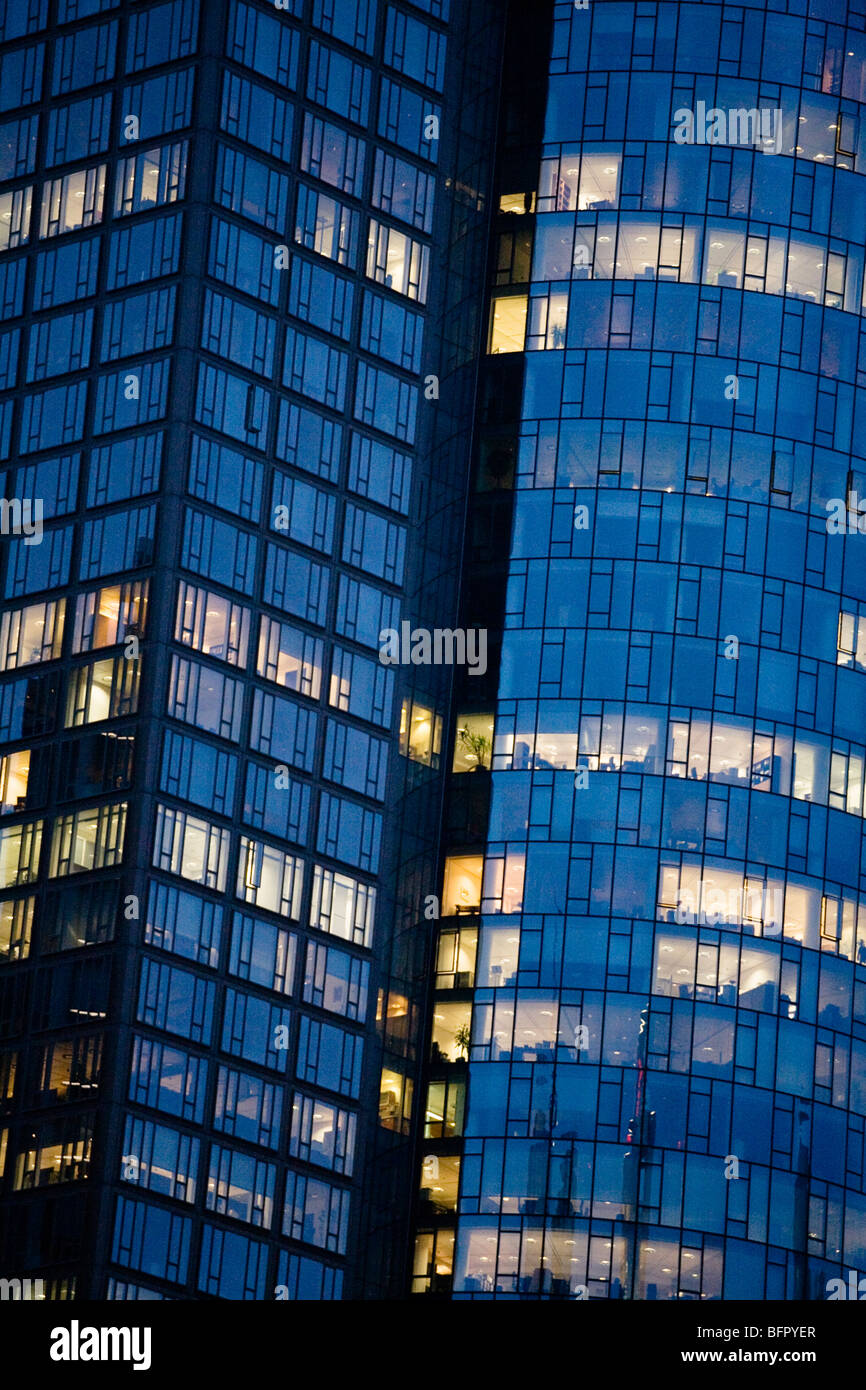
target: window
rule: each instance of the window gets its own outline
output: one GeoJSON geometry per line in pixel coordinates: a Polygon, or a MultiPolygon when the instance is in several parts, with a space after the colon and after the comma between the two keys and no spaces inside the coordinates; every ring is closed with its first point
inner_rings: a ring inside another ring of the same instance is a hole
{"type": "Polygon", "coordinates": [[[411,760],[438,768],[441,749],[442,719],[432,708],[408,698],[403,701],[401,712],[400,739],[400,752],[411,760]]]}
{"type": "Polygon", "coordinates": [[[218,143],[214,181],[214,198],[217,203],[273,231],[282,232],[286,222],[290,179],[259,160],[218,143]]]}
{"type": "Polygon", "coordinates": [[[316,27],[346,43],[369,54],[373,52],[375,40],[376,0],[357,0],[352,7],[346,8],[336,0],[314,0],[312,22],[316,27]]]}
{"type": "Polygon", "coordinates": [[[149,583],[146,579],[104,587],[78,596],[76,600],[75,620],[72,647],[74,653],[116,645],[130,636],[142,637],[145,631],[149,583]]]}
{"type": "Polygon", "coordinates": [[[184,529],[181,556],[181,565],[209,578],[218,580],[248,595],[252,594],[254,588],[257,541],[249,532],[187,506],[184,510],[184,529]]]}
{"type": "Polygon", "coordinates": [[[80,1181],[88,1178],[94,1119],[92,1111],[78,1116],[39,1122],[38,1133],[29,1132],[27,1148],[16,1155],[12,1187],[14,1191],[25,1191],[59,1183],[80,1181]]]}
{"type": "Polygon", "coordinates": [[[34,325],[30,332],[26,380],[31,382],[71,371],[79,370],[89,364],[93,313],[92,308],[67,315],[55,315],[34,325]]]}
{"type": "Polygon", "coordinates": [[[159,419],[166,414],[170,362],[165,359],[159,361],[136,364],[134,371],[128,369],[98,377],[96,383],[96,396],[94,410],[94,433],[99,434],[119,430],[159,419]]]}
{"type": "Polygon", "coordinates": [[[300,166],[304,171],[352,196],[360,197],[363,184],[364,161],[366,148],[364,142],[332,123],[306,112],[304,120],[303,140],[300,166]]]}
{"type": "Polygon", "coordinates": [[[43,821],[32,821],[0,829],[0,888],[15,887],[35,880],[38,876],[39,857],[41,848],[43,827],[43,821]]]}
{"type": "Polygon", "coordinates": [[[264,468],[261,462],[194,433],[192,438],[187,488],[191,494],[247,520],[258,521],[260,514],[264,468]]]}
{"type": "Polygon", "coordinates": [[[138,1103],[168,1113],[196,1124],[202,1124],[208,1065],[205,1060],[167,1043],[135,1035],[133,1043],[133,1053],[130,1071],[129,1097],[138,1103]]]}
{"type": "Polygon", "coordinates": [[[161,1030],[180,1034],[196,1042],[209,1045],[215,993],[215,984],[178,967],[146,957],[141,962],[141,973],[136,1017],[139,1021],[161,1030]]]}
{"type": "Polygon", "coordinates": [[[338,709],[390,729],[394,679],[394,673],[380,664],[339,646],[333,646],[328,700],[329,704],[338,709]]]}
{"type": "Polygon", "coordinates": [[[102,1034],[62,1038],[45,1045],[42,1049],[38,1083],[34,1100],[41,1105],[87,1100],[98,1090],[101,1074],[102,1052],[102,1034]]]}
{"type": "Polygon", "coordinates": [[[122,860],[127,804],[121,803],[79,810],[69,815],[60,817],[55,821],[52,838],[49,874],[53,877],[106,868],[118,863],[122,860]]]}
{"type": "Polygon", "coordinates": [[[424,1121],[424,1137],[434,1139],[458,1137],[463,1134],[466,1092],[466,1083],[462,1080],[450,1080],[445,1082],[431,1082],[428,1087],[424,1121]]]}
{"type": "Polygon", "coordinates": [[[263,448],[268,428],[270,401],[269,392],[232,374],[202,362],[199,367],[195,418],[203,424],[220,431],[247,445],[263,448]]]}
{"type": "Polygon", "coordinates": [[[294,234],[295,242],[341,265],[355,267],[359,222],[359,213],[336,199],[301,183],[298,187],[296,220],[294,234]]]}
{"type": "Polygon", "coordinates": [[[353,491],[391,509],[404,514],[408,513],[411,483],[411,457],[389,446],[352,431],[348,483],[348,487],[353,491]]]}
{"type": "Polygon", "coordinates": [[[284,23],[282,17],[269,16],[240,0],[235,0],[230,17],[226,52],[231,59],[266,76],[280,85],[293,90],[296,86],[298,53],[300,37],[297,31],[284,23]]]}
{"type": "Polygon", "coordinates": [[[55,42],[55,49],[52,82],[52,96],[110,80],[115,71],[116,45],[118,24],[116,20],[108,23],[95,25],[59,36],[55,42]]]}
{"type": "Polygon", "coordinates": [[[444,81],[446,38],[419,20],[410,17],[390,5],[387,11],[384,56],[385,63],[424,85],[441,91],[444,81]]]}
{"type": "Polygon", "coordinates": [[[49,166],[86,159],[108,149],[110,141],[111,99],[109,92],[99,96],[54,109],[49,114],[47,149],[45,163],[49,166]]]}
{"type": "Polygon", "coordinates": [[[226,884],[227,866],[230,838],[228,831],[181,810],[158,804],[152,865],[167,872],[174,873],[207,887],[223,891],[226,884]]]}
{"type": "Polygon", "coordinates": [[[148,945],[180,955],[204,965],[215,968],[218,963],[223,909],[210,901],[181,889],[158,882],[150,882],[145,925],[145,940],[148,945]]]}
{"type": "Polygon", "coordinates": [[[269,1248],[265,1243],[250,1240],[234,1233],[218,1229],[206,1223],[203,1227],[198,1286],[202,1291],[221,1298],[243,1300],[262,1300],[265,1296],[265,1283],[269,1248]]]}
{"type": "Polygon", "coordinates": [[[36,603],[19,609],[7,610],[0,616],[0,671],[10,671],[23,666],[55,659],[60,655],[65,615],[65,599],[36,603]]]}
{"type": "Polygon", "coordinates": [[[272,1227],[276,1166],[262,1160],[219,1145],[212,1145],[206,1191],[206,1208],[222,1215],[267,1229],[272,1227]]]}
{"type": "Polygon", "coordinates": [[[293,125],[293,107],[266,89],[231,72],[224,72],[220,127],[231,135],[246,142],[283,161],[290,162],[293,125]]]}
{"type": "Polygon", "coordinates": [[[432,231],[435,184],[433,176],[418,168],[409,161],[388,153],[381,149],[376,149],[371,203],[390,216],[428,234],[432,231]]]}
{"type": "Polygon", "coordinates": [[[212,591],[196,586],[185,581],[179,581],[174,640],[239,667],[246,666],[250,619],[249,610],[212,591]]]}
{"type": "Polygon", "coordinates": [[[423,320],[421,316],[382,296],[365,290],[364,294],[360,341],[361,347],[409,371],[420,372],[423,329],[423,320]]]}
{"type": "MultiPolygon", "coordinates": [[[[560,157],[543,160],[540,177],[537,210],[541,212],[592,211],[611,209],[618,206],[618,185],[622,156],[616,152],[571,152],[564,150],[560,157]]],[[[523,210],[522,199],[519,209],[499,209],[504,211],[523,210]]]]}
{"type": "Polygon", "coordinates": [[[0,966],[27,958],[30,952],[35,897],[27,897],[0,902],[0,966]]]}
{"type": "Polygon", "coordinates": [[[315,712],[293,701],[256,688],[253,697],[253,708],[250,737],[250,748],[275,757],[278,750],[281,759],[308,772],[312,770],[317,716],[315,712]]]}
{"type": "Polygon", "coordinates": [[[339,115],[363,126],[367,123],[371,87],[371,73],[369,68],[311,39],[309,48],[307,98],[327,107],[339,115]]]}
{"type": "Polygon", "coordinates": [[[414,154],[435,163],[438,156],[438,140],[429,136],[428,118],[432,116],[439,120],[441,116],[441,108],[415,92],[382,75],[377,128],[377,134],[414,154]]]}
{"type": "Polygon", "coordinates": [[[342,556],[343,561],[363,569],[381,579],[399,586],[403,581],[406,541],[405,528],[353,503],[347,503],[345,511],[342,556]]]}
{"type": "Polygon", "coordinates": [[[298,1055],[296,1066],[296,1074],[299,1080],[357,1099],[360,1092],[363,1046],[363,1038],[341,1027],[302,1015],[299,1022],[298,1055]]]}
{"type": "Polygon", "coordinates": [[[320,692],[324,647],[322,641],[287,624],[262,615],[256,669],[259,675],[299,693],[318,699],[320,692]]]}
{"type": "Polygon", "coordinates": [[[315,412],[281,400],[276,443],[277,457],[328,481],[335,482],[338,476],[343,429],[339,423],[324,418],[315,412]]]}
{"type": "Polygon", "coordinates": [[[127,116],[135,116],[138,122],[137,133],[132,139],[149,139],[173,132],[190,124],[194,77],[194,68],[185,68],[124,88],[121,97],[121,110],[124,136],[127,116]]]}
{"type": "Polygon", "coordinates": [[[252,307],[210,289],[206,289],[203,315],[201,345],[210,351],[269,379],[273,373],[276,322],[267,315],[258,312],[252,307]]]}
{"type": "Polygon", "coordinates": [[[382,828],[382,815],[345,798],[322,791],[320,796],[319,821],[316,848],[319,853],[328,855],[361,870],[375,874],[378,870],[382,828]]]}
{"type": "Polygon", "coordinates": [[[307,948],[303,995],[305,1001],[354,1021],[364,1023],[366,1018],[369,972],[369,964],[343,951],[315,942],[309,942],[307,948]]]}
{"type": "Polygon", "coordinates": [[[491,767],[494,725],[493,716],[486,714],[458,714],[451,772],[466,772],[491,767]]]}
{"type": "Polygon", "coordinates": [[[0,59],[0,111],[17,110],[38,101],[42,94],[45,45],[41,43],[5,52],[0,59]]]}
{"type": "Polygon", "coordinates": [[[127,41],[126,70],[131,72],[187,56],[195,51],[195,41],[199,17],[198,0],[172,0],[172,2],[156,6],[131,16],[127,41]]]}
{"type": "Polygon", "coordinates": [[[157,511],[155,504],[96,518],[85,523],[82,529],[79,568],[79,579],[88,580],[102,574],[133,570],[152,563],[157,511]]]}
{"type": "Polygon", "coordinates": [[[453,856],[446,858],[443,882],[442,899],[442,916],[458,915],[462,913],[475,913],[479,911],[481,899],[482,856],[453,856]]]}
{"type": "Polygon", "coordinates": [[[281,274],[276,269],[273,243],[245,229],[214,216],[211,220],[208,269],[210,275],[274,306],[279,303],[281,288],[281,274]]]}
{"type": "MultiPolygon", "coordinates": [[[[106,285],[109,290],[121,288],[173,273],[178,269],[181,243],[182,213],[176,213],[118,228],[112,233],[109,245],[109,260],[106,285]]],[[[93,247],[95,243],[81,243],[93,247]]]]}
{"type": "Polygon", "coordinates": [[[119,159],[116,172],[114,210],[115,216],[124,216],[176,201],[184,197],[187,154],[187,141],[181,141],[173,144],[152,148],[135,155],[119,159]]]}
{"type": "Polygon", "coordinates": [[[312,325],[344,339],[350,338],[354,288],[351,282],[321,266],[309,262],[296,254],[292,258],[288,308],[290,313],[312,325]]]}
{"type": "MultiPolygon", "coordinates": [[[[514,352],[520,352],[524,350],[528,304],[528,297],[524,295],[493,296],[491,301],[488,346],[488,352],[492,354],[514,352]]],[[[563,339],[559,346],[564,346],[564,333],[563,339]]]]}
{"type": "Polygon", "coordinates": [[[376,898],[376,888],[341,872],[316,864],[314,868],[313,887],[310,911],[310,925],[360,946],[369,947],[372,939],[376,898]]]}
{"type": "Polygon", "coordinates": [[[26,243],[29,239],[33,187],[27,187],[0,194],[0,251],[13,249],[26,243]]]}
{"type": "Polygon", "coordinates": [[[298,393],[314,399],[336,410],[342,410],[344,405],[349,359],[348,354],[311,335],[305,334],[289,325],[286,330],[283,376],[283,384],[298,393]]]}
{"type": "Polygon", "coordinates": [[[231,944],[228,968],[231,973],[251,982],[282,993],[291,994],[297,948],[297,938],[295,934],[245,913],[235,912],[232,918],[231,944]]]}
{"type": "Polygon", "coordinates": [[[327,723],[323,772],[324,777],[361,794],[380,800],[384,800],[388,744],[383,740],[330,718],[327,723]]]}
{"type": "Polygon", "coordinates": [[[227,675],[196,662],[173,655],[172,660],[170,689],[167,709],[170,716],[234,742],[239,740],[243,695],[243,684],[227,675]]]}
{"type": "Polygon", "coordinates": [[[116,1209],[111,1257],[113,1262],[140,1270],[146,1274],[184,1284],[187,1278],[191,1230],[191,1220],[177,1212],[118,1196],[116,1209]]]}
{"type": "Polygon", "coordinates": [[[339,1254],[345,1254],[348,1229],[350,1195],[348,1191],[304,1175],[288,1173],[285,1206],[282,1232],[287,1236],[339,1254]]]}
{"type": "Polygon", "coordinates": [[[299,919],[300,901],[303,877],[303,861],[288,853],[243,834],[240,838],[240,850],[236,894],[242,900],[281,915],[299,919]]]}
{"type": "Polygon", "coordinates": [[[199,1161],[200,1141],[163,1124],[129,1115],[126,1120],[119,1176],[122,1181],[134,1183],[140,1188],[153,1191],[174,1199],[191,1203],[195,1201],[196,1173],[199,1161]]]}
{"type": "Polygon", "coordinates": [[[301,845],[307,844],[310,806],[310,785],[270,765],[265,767],[250,761],[247,765],[246,788],[242,815],[246,824],[301,845]]]}
{"type": "Polygon", "coordinates": [[[47,238],[101,223],[107,166],[103,164],[71,173],[43,185],[40,220],[39,238],[47,238]]]}
{"type": "Polygon", "coordinates": [[[277,1071],[285,1072],[288,1064],[288,1043],[291,1014],[289,1010],[278,1007],[246,992],[228,988],[226,992],[221,1048],[234,1058],[242,1058],[277,1071]]]}
{"type": "Polygon", "coordinates": [[[159,485],[164,437],[160,431],[129,438],[96,448],[91,451],[86,503],[88,507],[99,506],[155,491],[159,485]]]}
{"type": "Polygon", "coordinates": [[[293,1103],[290,1151],[292,1156],[329,1169],[350,1177],[353,1166],[356,1124],[355,1115],[341,1108],[296,1092],[293,1103]]]}
{"type": "Polygon", "coordinates": [[[91,237],[77,242],[61,244],[56,248],[44,251],[36,258],[34,284],[34,311],[85,298],[95,293],[100,244],[98,237],[91,237]]]}
{"type": "Polygon", "coordinates": [[[390,372],[375,368],[363,361],[358,361],[355,398],[353,411],[355,418],[399,440],[412,444],[415,439],[418,398],[418,389],[390,372]]]}
{"type": "Polygon", "coordinates": [[[339,633],[377,651],[380,647],[380,634],[383,629],[395,628],[399,618],[399,603],[396,598],[371,585],[341,574],[339,580],[336,626],[339,633]]]}
{"type": "Polygon", "coordinates": [[[43,954],[73,950],[114,940],[119,910],[119,885],[117,879],[73,883],[47,893],[40,929],[40,949],[43,954]]]}
{"type": "Polygon", "coordinates": [[[160,349],[170,345],[173,336],[176,292],[174,285],[166,288],[109,300],[104,314],[100,361],[104,362],[160,349]]]}
{"type": "Polygon", "coordinates": [[[283,1094],[282,1088],[258,1077],[226,1066],[219,1066],[218,1071],[213,1123],[215,1128],[242,1140],[276,1149],[280,1142],[283,1094]]]}
{"type": "Polygon", "coordinates": [[[421,303],[426,303],[429,265],[429,248],[395,228],[371,218],[369,225],[367,249],[366,275],[384,286],[421,303]]]}
{"type": "Polygon", "coordinates": [[[223,815],[231,816],[233,812],[237,761],[236,757],[212,745],[171,730],[166,730],[163,741],[163,752],[160,775],[160,789],[179,799],[192,802],[223,815]]]}

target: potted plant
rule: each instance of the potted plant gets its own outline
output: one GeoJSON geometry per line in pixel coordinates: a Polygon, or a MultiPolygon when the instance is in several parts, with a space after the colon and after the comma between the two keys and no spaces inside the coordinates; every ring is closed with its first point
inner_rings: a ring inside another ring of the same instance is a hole
{"type": "Polygon", "coordinates": [[[469,1049],[471,1037],[471,1031],[468,1023],[463,1023],[456,1031],[454,1035],[454,1041],[458,1051],[463,1054],[464,1060],[468,1058],[469,1049]]]}
{"type": "Polygon", "coordinates": [[[461,747],[466,755],[474,757],[476,761],[472,771],[476,771],[480,767],[489,767],[492,744],[491,739],[483,733],[470,731],[467,726],[459,730],[459,736],[461,747]]]}

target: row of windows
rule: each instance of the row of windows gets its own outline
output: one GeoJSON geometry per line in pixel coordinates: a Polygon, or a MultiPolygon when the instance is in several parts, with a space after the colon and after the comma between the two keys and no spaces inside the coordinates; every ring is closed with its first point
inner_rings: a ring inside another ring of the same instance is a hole
{"type": "MultiPolygon", "coordinates": [[[[267,1270],[270,1246],[235,1232],[227,1232],[204,1222],[196,1288],[202,1292],[222,1299],[259,1301],[266,1298],[311,1299],[340,1299],[343,1273],[317,1261],[280,1251],[275,1287],[267,1287],[267,1270]]],[[[190,1218],[143,1202],[120,1197],[118,1201],[112,1249],[112,1261],[157,1278],[184,1284],[189,1276],[189,1258],[192,1222],[190,1218]]],[[[325,1195],[314,1188],[310,1194],[308,1218],[306,1194],[293,1199],[290,1221],[299,1220],[303,1230],[332,1231],[332,1219],[324,1214],[325,1195]]],[[[110,1283],[113,1298],[160,1297],[136,1285],[112,1279],[110,1283]]]]}
{"type": "Polygon", "coordinates": [[[521,705],[519,715],[500,718],[494,742],[493,769],[523,771],[584,767],[589,770],[648,774],[724,783],[779,794],[863,816],[864,761],[866,749],[842,743],[838,746],[826,735],[768,726],[756,733],[753,721],[721,713],[705,717],[677,718],[651,706],[606,704],[602,714],[582,714],[575,703],[567,701],[550,706],[521,705]]]}
{"type": "MultiPolygon", "coordinates": [[[[825,239],[779,230],[750,232],[744,224],[688,218],[672,223],[625,212],[618,217],[599,215],[594,225],[576,223],[567,215],[552,214],[537,219],[531,279],[555,281],[577,279],[663,280],[749,290],[792,297],[856,313],[864,309],[862,257],[853,249],[831,251],[825,239]]],[[[566,346],[565,302],[557,314],[563,336],[554,346],[566,346]]],[[[494,299],[494,308],[508,308],[511,300],[494,299]]]]}
{"type": "MultiPolygon", "coordinates": [[[[119,96],[119,131],[121,142],[146,140],[186,128],[191,121],[194,70],[188,67],[123,89],[119,96]]],[[[112,142],[112,96],[111,92],[52,109],[49,115],[44,165],[49,168],[86,159],[109,150],[112,142]]],[[[0,124],[0,181],[22,178],[36,167],[39,116],[33,115],[0,124]]]]}
{"type": "MultiPolygon", "coordinates": [[[[184,196],[187,153],[186,141],[151,149],[118,160],[114,191],[113,214],[118,218],[177,201],[184,196]]],[[[104,164],[76,171],[47,182],[42,186],[38,235],[42,239],[93,226],[102,221],[108,167],[104,164]]],[[[29,240],[33,186],[0,195],[0,251],[25,244],[29,240]]]]}
{"type": "MultiPolygon", "coordinates": [[[[51,837],[48,877],[56,877],[110,867],[120,862],[123,852],[126,809],[126,802],[92,808],[84,808],[54,819],[51,837]]],[[[0,887],[7,888],[31,882],[37,878],[44,823],[39,819],[0,829],[0,887]]]]}

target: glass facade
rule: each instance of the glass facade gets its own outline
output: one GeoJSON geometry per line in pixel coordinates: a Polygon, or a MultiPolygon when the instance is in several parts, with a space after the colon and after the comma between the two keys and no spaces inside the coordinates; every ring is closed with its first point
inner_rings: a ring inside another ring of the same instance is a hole
{"type": "MultiPolygon", "coordinates": [[[[864,465],[860,440],[864,18],[844,5],[562,3],[541,57],[547,88],[534,122],[519,94],[509,115],[508,60],[488,283],[488,355],[482,377],[466,575],[480,586],[492,527],[489,496],[511,495],[513,526],[504,532],[503,643],[494,699],[456,712],[420,1192],[414,1290],[466,1299],[823,1300],[835,1278],[866,1271],[866,1056],[866,882],[863,878],[864,465]],[[481,779],[491,785],[476,815],[463,813],[481,779]]],[[[512,82],[533,42],[517,20],[512,45],[512,82]]]]}
{"type": "MultiPolygon", "coordinates": [[[[456,575],[466,465],[458,435],[440,482],[432,452],[433,355],[445,304],[431,277],[435,227],[458,217],[482,229],[486,212],[439,174],[441,150],[456,146],[462,119],[439,125],[460,100],[462,32],[483,7],[452,17],[448,0],[414,4],[312,0],[12,0],[0,5],[0,448],[4,485],[0,666],[0,1271],[43,1277],[52,1297],[132,1299],[338,1299],[356,1294],[373,1155],[411,1184],[409,1130],[419,1051],[421,965],[402,967],[412,984],[389,989],[405,795],[412,794],[413,852],[435,863],[441,724],[447,701],[442,675],[413,705],[409,677],[378,662],[379,633],[433,600],[412,598],[450,552],[453,562],[432,586],[446,616],[456,575]],[[429,550],[419,523],[435,510],[447,535],[429,550]]],[[[387,1278],[402,1279],[403,1251],[396,1252],[387,1278]]]]}

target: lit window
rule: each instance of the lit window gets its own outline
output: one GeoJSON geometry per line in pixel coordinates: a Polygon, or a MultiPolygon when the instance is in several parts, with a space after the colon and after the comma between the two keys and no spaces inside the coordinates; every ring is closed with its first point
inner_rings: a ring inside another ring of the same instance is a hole
{"type": "Polygon", "coordinates": [[[126,803],[84,809],[57,819],[53,831],[49,872],[51,876],[61,876],[108,867],[119,862],[122,857],[125,831],[126,803]]]}
{"type": "Polygon", "coordinates": [[[8,671],[32,664],[55,659],[60,655],[65,615],[65,599],[32,604],[16,610],[8,610],[0,616],[0,671],[8,671]]]}
{"type": "Polygon", "coordinates": [[[17,825],[0,830],[0,888],[14,887],[35,880],[37,876],[42,837],[43,824],[41,820],[17,825]]]}
{"type": "Polygon", "coordinates": [[[0,195],[0,251],[15,248],[28,242],[33,190],[31,186],[0,195]]]}
{"type": "Polygon", "coordinates": [[[401,714],[400,737],[400,752],[411,759],[434,767],[438,767],[441,745],[442,719],[429,707],[405,699],[403,703],[401,714]]]}
{"type": "Polygon", "coordinates": [[[452,771],[457,772],[473,771],[479,768],[490,768],[491,764],[494,722],[491,714],[472,715],[458,715],[452,766],[452,771]]]}
{"type": "Polygon", "coordinates": [[[411,238],[404,233],[371,218],[369,230],[366,273],[368,277],[393,290],[421,303],[426,303],[429,263],[429,248],[411,238]]]}
{"type": "Polygon", "coordinates": [[[442,912],[445,917],[478,911],[481,899],[481,888],[483,859],[481,855],[453,856],[446,858],[443,881],[442,904],[442,912]]]}
{"type": "Polygon", "coordinates": [[[128,584],[108,586],[79,596],[76,600],[75,625],[72,648],[75,653],[118,644],[128,636],[142,636],[144,630],[148,590],[148,581],[136,581],[128,584]]]}
{"type": "Polygon", "coordinates": [[[242,667],[246,664],[250,621],[249,611],[240,605],[210,590],[182,581],[179,585],[174,639],[208,655],[242,667]]]}
{"type": "Polygon", "coordinates": [[[102,218],[106,171],[105,164],[95,167],[74,172],[43,185],[39,236],[44,239],[100,223],[102,218]]]}
{"type": "Polygon", "coordinates": [[[0,964],[9,963],[26,958],[29,954],[35,898],[29,897],[13,900],[8,900],[0,904],[0,964]]]}
{"type": "Polygon", "coordinates": [[[488,352],[494,354],[523,351],[525,338],[528,299],[526,295],[493,297],[491,304],[488,352]]]}
{"type": "Polygon", "coordinates": [[[8,755],[0,759],[0,812],[6,814],[26,809],[28,784],[30,768],[31,750],[25,749],[8,755]]]}

